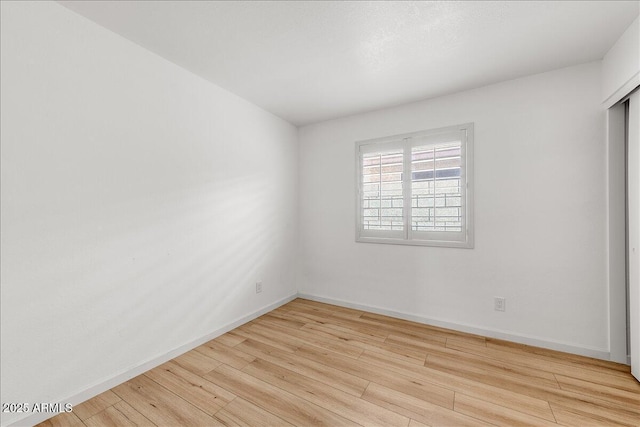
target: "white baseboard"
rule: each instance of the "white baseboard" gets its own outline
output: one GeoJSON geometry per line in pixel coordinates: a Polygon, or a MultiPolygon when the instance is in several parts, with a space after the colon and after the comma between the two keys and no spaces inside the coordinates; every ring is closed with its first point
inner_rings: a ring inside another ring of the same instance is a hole
{"type": "Polygon", "coordinates": [[[493,338],[539,347],[610,361],[610,355],[609,351],[600,349],[578,346],[546,339],[487,328],[482,328],[467,324],[436,319],[396,311],[378,307],[355,303],[347,301],[315,295],[302,293],[298,293],[298,297],[339,306],[356,309],[420,323],[493,338]]]}
{"type": "MultiPolygon", "coordinates": [[[[132,368],[93,385],[78,393],[63,399],[59,399],[58,402],[69,403],[76,405],[81,403],[122,383],[162,364],[188,351],[213,339],[295,299],[298,294],[292,294],[247,315],[243,316],[204,336],[180,346],[162,355],[155,357],[132,368]]],[[[52,417],[57,413],[34,413],[23,418],[12,422],[7,425],[14,426],[32,426],[52,417]]]]}

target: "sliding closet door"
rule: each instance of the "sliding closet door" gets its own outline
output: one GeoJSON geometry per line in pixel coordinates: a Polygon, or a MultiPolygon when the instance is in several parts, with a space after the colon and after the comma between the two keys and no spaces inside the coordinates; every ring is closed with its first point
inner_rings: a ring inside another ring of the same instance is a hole
{"type": "Polygon", "coordinates": [[[628,276],[629,294],[630,348],[632,373],[636,379],[640,380],[640,223],[640,91],[636,91],[629,99],[628,115],[627,162],[627,189],[628,211],[628,276]]]}

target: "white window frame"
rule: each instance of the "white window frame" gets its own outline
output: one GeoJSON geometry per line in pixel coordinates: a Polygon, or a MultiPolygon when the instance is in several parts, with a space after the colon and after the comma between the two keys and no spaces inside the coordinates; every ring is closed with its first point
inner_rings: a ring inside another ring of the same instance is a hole
{"type": "Polygon", "coordinates": [[[474,248],[473,207],[474,203],[473,192],[473,140],[474,123],[468,123],[459,125],[355,142],[356,164],[356,242],[445,247],[466,248],[474,248]],[[463,201],[462,206],[462,232],[438,231],[413,231],[411,225],[411,214],[412,176],[411,169],[412,147],[421,146],[427,141],[431,141],[435,145],[454,135],[459,136],[461,143],[461,156],[462,164],[460,177],[463,201]],[[363,154],[374,152],[382,152],[402,147],[403,153],[403,231],[371,230],[364,230],[362,222],[362,182],[363,154]]]}

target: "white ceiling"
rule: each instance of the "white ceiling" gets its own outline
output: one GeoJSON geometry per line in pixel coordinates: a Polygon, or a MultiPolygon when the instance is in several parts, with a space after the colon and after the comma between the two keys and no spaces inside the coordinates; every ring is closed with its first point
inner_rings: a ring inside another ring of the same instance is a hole
{"type": "Polygon", "coordinates": [[[304,124],[442,95],[518,77],[600,59],[639,13],[639,1],[529,2],[257,2],[151,1],[60,1],[63,5],[157,54],[297,125],[304,124]]]}

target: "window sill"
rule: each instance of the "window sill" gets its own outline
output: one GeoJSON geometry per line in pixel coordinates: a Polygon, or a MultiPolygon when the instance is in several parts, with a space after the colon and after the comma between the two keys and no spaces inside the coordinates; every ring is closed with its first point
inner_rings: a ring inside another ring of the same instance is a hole
{"type": "Polygon", "coordinates": [[[366,243],[389,244],[397,245],[416,246],[441,247],[454,248],[473,249],[474,247],[473,241],[470,240],[466,241],[453,241],[431,240],[410,240],[394,238],[368,237],[361,237],[359,236],[355,238],[357,243],[366,243]]]}

